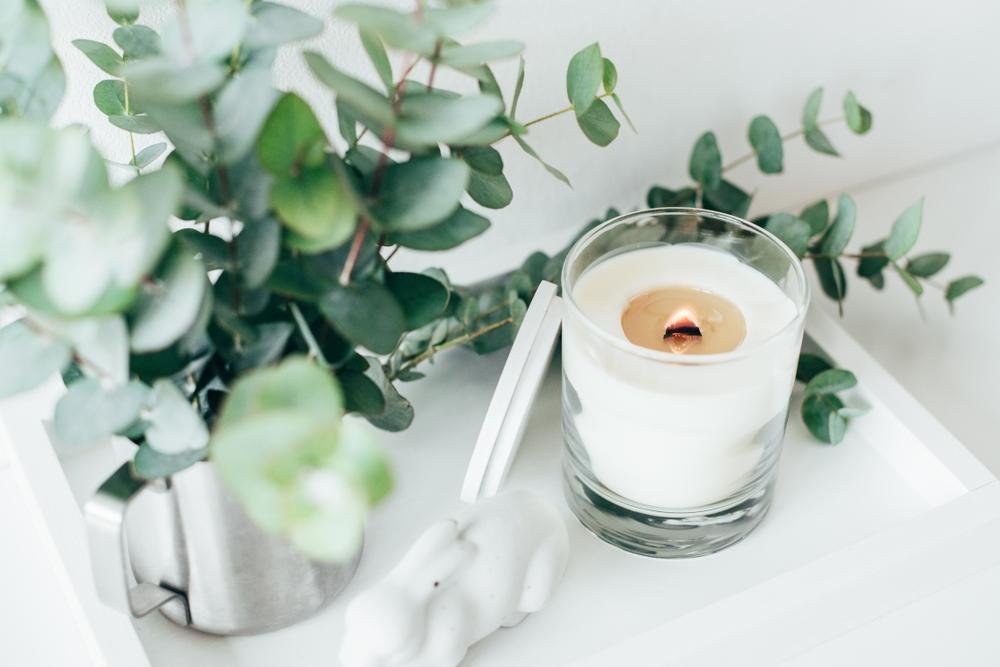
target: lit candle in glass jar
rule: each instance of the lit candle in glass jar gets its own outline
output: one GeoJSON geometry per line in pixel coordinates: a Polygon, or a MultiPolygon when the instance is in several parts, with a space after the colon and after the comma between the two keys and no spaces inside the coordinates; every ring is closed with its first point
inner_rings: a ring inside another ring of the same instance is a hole
{"type": "MultiPolygon", "coordinates": [[[[609,234],[602,240],[600,227],[582,240],[568,259],[563,288],[570,305],[563,329],[564,409],[569,473],[592,494],[629,512],[664,517],[668,526],[690,519],[692,525],[711,524],[755,493],[760,501],[759,514],[766,508],[783,430],[801,335],[807,292],[798,261],[781,243],[732,216],[682,209],[634,213],[606,225],[609,234]],[[694,218],[715,223],[696,228],[705,234],[685,243],[628,243],[637,228],[647,232],[661,228],[669,239],[670,222],[694,218]],[[778,282],[740,254],[761,253],[785,262],[778,282]],[[719,228],[719,217],[733,224],[737,229],[719,228]],[[615,230],[625,243],[615,241],[615,230]]],[[[631,549],[627,538],[616,534],[609,540],[631,549]]],[[[645,530],[649,520],[635,519],[645,530]]]]}

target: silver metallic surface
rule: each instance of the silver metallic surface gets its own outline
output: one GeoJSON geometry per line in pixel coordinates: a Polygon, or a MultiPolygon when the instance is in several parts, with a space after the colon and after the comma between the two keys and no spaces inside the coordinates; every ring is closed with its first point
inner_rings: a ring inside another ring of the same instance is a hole
{"type": "Polygon", "coordinates": [[[95,580],[101,598],[111,606],[137,617],[159,608],[171,621],[213,634],[251,634],[281,628],[314,614],[344,588],[355,572],[361,551],[348,563],[321,563],[308,559],[283,538],[265,533],[251,520],[218,479],[210,462],[201,462],[171,477],[168,483],[152,483],[136,478],[127,462],[108,479],[84,508],[95,580]]]}

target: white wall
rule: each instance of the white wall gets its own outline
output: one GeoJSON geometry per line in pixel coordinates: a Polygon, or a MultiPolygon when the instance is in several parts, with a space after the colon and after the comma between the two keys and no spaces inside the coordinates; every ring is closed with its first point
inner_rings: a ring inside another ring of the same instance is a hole
{"type": "MultiPolygon", "coordinates": [[[[650,183],[682,184],[690,147],[701,130],[716,130],[725,156],[732,158],[746,151],[745,126],[755,113],[768,112],[783,129],[794,129],[806,94],[816,85],[827,86],[827,111],[836,115],[843,92],[850,87],[875,114],[875,129],[862,139],[838,129],[829,134],[846,158],[836,159],[815,155],[798,143],[787,150],[785,176],[760,177],[749,164],[733,177],[760,192],[755,211],[793,205],[1000,139],[1000,88],[995,75],[1000,56],[1000,3],[983,0],[920,1],[684,0],[499,0],[499,11],[477,38],[517,38],[527,43],[527,81],[519,112],[525,120],[565,106],[564,70],[574,50],[598,39],[606,55],[618,63],[620,93],[639,129],[637,137],[624,129],[622,138],[607,150],[589,145],[568,116],[532,129],[532,144],[573,179],[574,191],[553,180],[511,142],[501,147],[515,193],[514,204],[493,216],[494,230],[446,259],[459,278],[500,269],[537,244],[554,247],[568,231],[613,205],[626,208],[640,204],[650,183]]],[[[89,92],[101,75],[68,44],[76,36],[107,40],[113,25],[103,14],[99,0],[42,0],[53,22],[60,55],[69,70],[69,91],[57,119],[61,123],[82,121],[92,126],[97,143],[110,157],[124,157],[125,137],[93,111],[89,92]]],[[[315,44],[347,70],[372,75],[351,29],[334,24],[315,44]]],[[[330,109],[330,97],[310,80],[294,53],[283,53],[275,76],[279,87],[299,89],[322,109],[330,109]]],[[[327,17],[333,0],[287,0],[290,4],[327,17]]],[[[512,62],[499,68],[502,83],[510,90],[516,67],[512,62]]],[[[162,9],[149,11],[145,20],[155,24],[162,9]]],[[[334,136],[331,110],[325,117],[334,136]]]]}

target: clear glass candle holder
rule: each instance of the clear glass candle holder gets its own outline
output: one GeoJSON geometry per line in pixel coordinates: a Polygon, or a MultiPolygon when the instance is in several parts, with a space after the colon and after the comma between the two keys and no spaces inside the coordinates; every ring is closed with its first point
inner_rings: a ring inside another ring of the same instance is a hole
{"type": "Polygon", "coordinates": [[[800,262],[788,247],[761,227],[731,215],[691,208],[664,208],[630,213],[600,225],[578,240],[567,256],[561,277],[566,309],[562,333],[564,468],[565,494],[574,513],[585,526],[603,540],[629,551],[653,557],[692,557],[716,552],[744,538],[764,517],[772,496],[810,292],[800,262]],[[623,297],[633,297],[649,289],[676,285],[710,292],[731,301],[746,317],[746,338],[731,351],[712,354],[685,354],[636,346],[615,326],[613,314],[622,312],[623,297]],[[581,277],[612,259],[617,267],[600,285],[587,288],[588,305],[582,302],[581,277]],[[609,302],[597,316],[591,302],[605,294],[609,302]]]}

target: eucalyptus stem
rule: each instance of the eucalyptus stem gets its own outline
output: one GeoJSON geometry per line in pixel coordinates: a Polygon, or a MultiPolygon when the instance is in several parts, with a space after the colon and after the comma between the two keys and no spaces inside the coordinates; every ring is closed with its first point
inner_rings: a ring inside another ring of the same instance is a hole
{"type": "MultiPolygon", "coordinates": [[[[745,163],[753,159],[757,156],[757,151],[754,150],[735,159],[722,167],[722,172],[724,173],[745,163]]],[[[789,141],[805,134],[805,128],[799,128],[780,136],[782,144],[789,141]]],[[[828,118],[818,122],[817,125],[821,127],[846,121],[846,117],[842,115],[835,117],[828,118]]]]}
{"type": "Polygon", "coordinates": [[[513,317],[508,317],[475,330],[445,341],[440,344],[430,346],[422,353],[401,364],[397,372],[391,376],[389,380],[395,380],[403,371],[407,371],[432,358],[437,353],[458,345],[467,343],[502,327],[514,323],[513,317]]]}
{"type": "Polygon", "coordinates": [[[325,367],[329,367],[329,364],[324,355],[316,339],[296,302],[289,300],[287,303],[302,337],[309,349],[309,356],[316,359],[325,367]]]}
{"type": "MultiPolygon", "coordinates": [[[[573,111],[574,107],[571,105],[564,108],[544,115],[526,122],[522,124],[525,128],[573,111]]],[[[612,93],[602,93],[595,99],[602,99],[611,96],[612,93]]],[[[514,134],[510,131],[506,132],[498,141],[514,134]]]]}
{"type": "MultiPolygon", "coordinates": [[[[137,173],[141,173],[141,170],[136,163],[137,156],[136,151],[134,136],[133,132],[127,130],[131,155],[131,160],[132,164],[135,168],[137,173]]],[[[127,81],[123,81],[124,111],[126,115],[131,115],[131,111],[129,87],[127,81]]]]}

